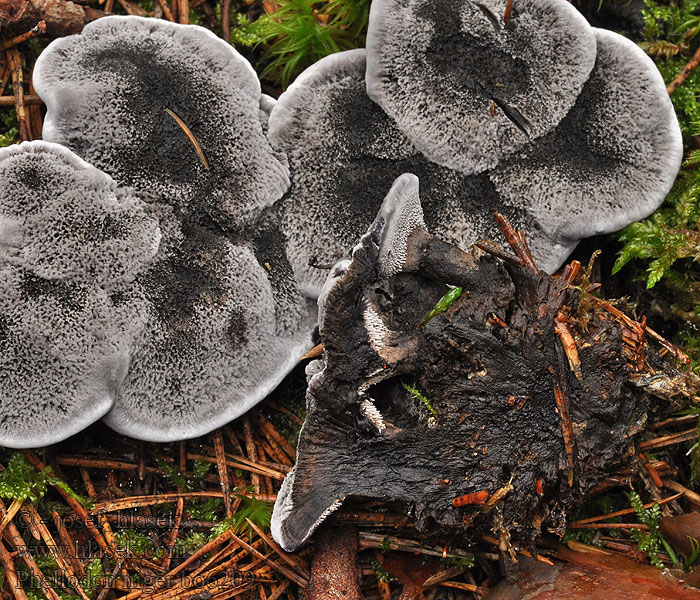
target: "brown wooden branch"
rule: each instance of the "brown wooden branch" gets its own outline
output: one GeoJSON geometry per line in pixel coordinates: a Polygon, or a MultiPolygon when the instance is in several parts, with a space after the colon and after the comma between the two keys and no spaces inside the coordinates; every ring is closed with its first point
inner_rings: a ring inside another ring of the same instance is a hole
{"type": "Polygon", "coordinates": [[[666,88],[669,95],[673,93],[687,78],[700,63],[700,47],[698,49],[674,80],[669,83],[666,88]]]}
{"type": "Polygon", "coordinates": [[[33,27],[30,30],[18,35],[11,39],[0,43],[0,51],[4,51],[29,39],[45,34],[47,28],[45,20],[41,20],[33,27]]]}
{"type": "MultiPolygon", "coordinates": [[[[579,520],[570,524],[569,527],[574,526],[579,526],[594,523],[599,521],[635,513],[635,508],[630,508],[614,512],[584,519],[579,520]]],[[[645,509],[651,508],[654,504],[664,505],[663,504],[677,500],[683,493],[677,493],[669,497],[663,499],[657,502],[651,502],[644,505],[645,509]]]]}
{"type": "Polygon", "coordinates": [[[565,395],[559,386],[555,386],[554,389],[555,402],[559,413],[562,432],[565,448],[567,461],[568,475],[568,483],[570,487],[573,485],[574,473],[573,444],[573,437],[571,421],[568,408],[568,403],[565,395]]]}
{"type": "Polygon", "coordinates": [[[220,485],[223,495],[225,511],[228,518],[232,516],[231,492],[224,446],[223,435],[220,429],[213,434],[216,458],[216,462],[220,481],[220,485]]]}
{"type": "Polygon", "coordinates": [[[522,262],[523,266],[529,271],[535,274],[540,273],[540,269],[536,265],[528,247],[524,234],[517,232],[506,216],[494,211],[494,217],[502,233],[516,255],[522,262]]]}
{"type": "Polygon", "coordinates": [[[81,31],[86,23],[106,15],[106,11],[97,10],[69,0],[0,0],[0,39],[8,41],[13,40],[19,36],[24,35],[41,21],[45,22],[45,33],[51,37],[59,37],[77,33],[81,31]]]}
{"type": "Polygon", "coordinates": [[[176,0],[178,5],[177,14],[179,24],[189,24],[189,0],[176,0]]]}
{"type": "MultiPolygon", "coordinates": [[[[33,577],[38,581],[41,589],[46,597],[50,600],[61,600],[55,590],[50,586],[34,559],[29,549],[16,526],[13,522],[9,522],[7,526],[7,531],[6,536],[19,555],[24,561],[33,577]]],[[[4,503],[0,499],[0,511],[7,513],[4,503]]]]}
{"type": "Polygon", "coordinates": [[[562,312],[559,312],[555,320],[555,331],[559,338],[566,355],[570,368],[579,381],[583,381],[583,377],[581,369],[581,364],[575,340],[567,325],[568,316],[562,312]]]}
{"type": "MultiPolygon", "coordinates": [[[[26,106],[35,105],[42,105],[43,102],[39,96],[35,94],[24,94],[24,102],[26,106]]],[[[0,96],[0,107],[9,107],[15,105],[15,96],[0,96]]]]}
{"type": "Polygon", "coordinates": [[[18,123],[19,134],[22,141],[29,141],[31,137],[28,121],[28,116],[26,106],[24,100],[24,78],[22,64],[22,59],[19,50],[13,46],[6,51],[7,59],[11,69],[16,115],[18,123]]]}
{"type": "Polygon", "coordinates": [[[175,22],[175,20],[169,6],[165,0],[157,0],[158,4],[162,10],[163,16],[165,19],[171,22],[175,22]]]}
{"type": "Polygon", "coordinates": [[[19,578],[11,555],[5,547],[1,539],[0,542],[0,564],[3,567],[6,585],[9,587],[16,600],[29,600],[22,586],[19,578]]]}
{"type": "Polygon", "coordinates": [[[640,324],[635,321],[607,301],[590,295],[589,299],[600,306],[624,324],[643,335],[645,333],[654,339],[665,348],[678,360],[685,365],[691,365],[691,360],[687,355],[674,345],[652,329],[647,326],[642,328],[640,324]]]}
{"type": "Polygon", "coordinates": [[[225,41],[230,43],[231,25],[231,0],[223,0],[221,17],[222,23],[222,36],[225,41]]]}

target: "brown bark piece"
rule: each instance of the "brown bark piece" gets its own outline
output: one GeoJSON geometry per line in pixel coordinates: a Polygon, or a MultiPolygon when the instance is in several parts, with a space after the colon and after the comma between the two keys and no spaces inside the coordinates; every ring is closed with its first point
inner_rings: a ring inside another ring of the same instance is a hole
{"type": "Polygon", "coordinates": [[[676,550],[681,552],[687,557],[691,556],[693,552],[693,545],[691,537],[700,542],[700,513],[696,511],[676,516],[662,518],[659,527],[661,533],[672,546],[676,550]]]}
{"type": "Polygon", "coordinates": [[[83,6],[68,0],[0,0],[0,39],[8,39],[29,31],[41,21],[46,21],[46,33],[51,37],[59,37],[81,32],[86,23],[105,15],[102,11],[83,6]]]}
{"type": "Polygon", "coordinates": [[[363,596],[360,590],[360,571],[356,557],[359,545],[357,529],[352,528],[325,528],[316,535],[317,549],[311,567],[311,578],[307,591],[310,600],[362,600],[363,596]]]}
{"type": "Polygon", "coordinates": [[[688,588],[664,575],[662,571],[654,567],[633,562],[613,552],[592,553],[576,552],[562,547],[557,553],[566,563],[557,562],[553,567],[527,558],[519,559],[517,579],[513,582],[503,581],[493,588],[484,600],[518,600],[525,598],[532,600],[641,600],[700,600],[700,590],[688,588]]]}

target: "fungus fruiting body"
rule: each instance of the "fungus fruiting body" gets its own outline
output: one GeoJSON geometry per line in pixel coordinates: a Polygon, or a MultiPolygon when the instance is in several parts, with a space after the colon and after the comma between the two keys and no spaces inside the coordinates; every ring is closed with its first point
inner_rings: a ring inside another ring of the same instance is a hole
{"type": "Polygon", "coordinates": [[[121,188],[108,176],[91,166],[61,146],[44,142],[32,142],[0,150],[0,268],[0,423],[0,444],[13,447],[33,447],[60,441],[102,417],[113,405],[128,368],[131,351],[146,324],[147,303],[135,279],[151,266],[160,244],[161,232],[157,220],[149,216],[147,206],[130,190],[121,188]]]}
{"type": "MultiPolygon", "coordinates": [[[[117,431],[142,439],[165,442],[201,435],[233,419],[264,398],[292,368],[310,345],[316,319],[312,304],[300,292],[284,252],[285,242],[273,205],[288,187],[287,158],[270,147],[264,132],[274,100],[261,94],[255,71],[231,47],[206,30],[149,19],[113,17],[88,25],[82,34],[55,41],[47,48],[36,67],[36,87],[48,105],[44,137],[62,143],[91,164],[69,153],[95,181],[108,181],[120,201],[115,207],[100,204],[101,213],[89,217],[112,223],[125,212],[134,224],[132,232],[122,225],[114,239],[100,243],[117,257],[105,261],[90,240],[78,249],[70,247],[70,212],[90,201],[89,186],[59,193],[50,214],[46,208],[34,220],[25,217],[20,229],[13,214],[3,215],[0,257],[12,264],[31,261],[42,278],[52,275],[42,265],[69,272],[74,280],[100,285],[123,311],[125,299],[138,298],[138,315],[118,339],[120,361],[94,408],[79,414],[66,397],[72,392],[52,381],[55,404],[65,404],[64,418],[81,428],[108,412],[104,420],[117,431]],[[50,260],[42,255],[42,221],[53,223],[50,260]],[[136,207],[151,230],[137,229],[136,207]],[[15,248],[24,237],[33,242],[15,248]]],[[[24,367],[23,357],[9,352],[3,375],[24,367]]],[[[53,442],[77,430],[55,427],[53,442]]],[[[43,183],[33,183],[40,190],[51,177],[37,169],[43,183]]],[[[85,357],[68,354],[64,362],[79,362],[85,357]]],[[[38,445],[26,437],[23,444],[38,445]]]]}
{"type": "MultiPolygon", "coordinates": [[[[617,34],[603,29],[595,29],[598,50],[596,64],[575,105],[554,130],[530,146],[504,159],[492,172],[490,177],[500,195],[510,202],[520,197],[534,198],[531,209],[539,224],[554,235],[554,231],[571,245],[583,237],[616,231],[631,222],[644,218],[656,209],[671,188],[683,157],[681,132],[663,81],[653,62],[636,44],[617,34]]],[[[558,265],[547,259],[542,266],[547,269],[558,265]]]]}
{"type": "MultiPolygon", "coordinates": [[[[443,74],[430,61],[430,43],[451,44],[456,36],[432,23],[415,31],[415,18],[401,20],[402,11],[456,10],[493,29],[483,12],[496,10],[472,3],[380,2],[374,4],[367,51],[355,50],[331,55],[306,70],[280,98],[269,118],[269,137],[273,146],[289,155],[292,185],[282,204],[283,225],[288,237],[288,256],[307,294],[318,296],[328,267],[347,254],[374,217],[391,182],[404,171],[419,175],[426,224],[431,231],[464,249],[479,240],[498,236],[491,215],[494,210],[507,214],[526,235],[534,257],[545,271],[555,272],[583,236],[612,232],[651,213],[665,199],[682,161],[682,141],[679,127],[661,77],[650,59],[639,48],[615,33],[590,28],[569,15],[571,5],[557,1],[542,6],[561,8],[570,26],[587,33],[572,37],[580,43],[582,69],[569,73],[565,59],[550,49],[546,59],[558,61],[555,75],[559,80],[568,74],[574,83],[564,87],[528,72],[499,90],[531,103],[532,122],[545,123],[533,117],[538,111],[557,118],[521,140],[507,132],[512,120],[489,110],[480,86],[468,84],[457,90],[460,79],[443,74]],[[485,147],[489,162],[468,168],[458,161],[475,159],[485,147]],[[568,108],[563,112],[549,111],[547,101],[568,108]],[[469,118],[452,115],[462,106],[471,113],[469,118]],[[437,143],[431,136],[449,136],[449,140],[437,143]],[[390,29],[397,41],[385,40],[390,29]]],[[[534,8],[528,3],[507,25],[499,24],[498,43],[490,35],[478,36],[478,44],[502,46],[515,55],[522,51],[519,35],[529,37],[534,22],[527,11],[534,8]]],[[[469,47],[456,44],[451,67],[498,78],[505,63],[490,68],[479,63],[469,47]]],[[[537,39],[546,33],[537,25],[537,39]]]]}
{"type": "Polygon", "coordinates": [[[234,241],[215,229],[190,224],[178,226],[171,244],[171,249],[138,280],[149,303],[149,320],[115,404],[104,421],[114,429],[134,437],[156,441],[169,441],[202,435],[242,414],[270,393],[311,345],[311,333],[315,324],[315,315],[299,292],[283,252],[284,242],[273,215],[261,215],[255,237],[246,241],[234,241]]]}
{"type": "MultiPolygon", "coordinates": [[[[526,236],[536,262],[549,273],[559,267],[581,237],[614,230],[655,210],[670,187],[683,154],[679,130],[659,74],[640,50],[614,33],[592,30],[565,0],[521,1],[506,19],[502,0],[466,1],[374,0],[366,49],[334,54],[306,70],[277,101],[263,94],[252,66],[231,47],[203,28],[135,17],[108,17],[87,25],[82,33],[52,42],[35,65],[35,88],[47,105],[44,139],[55,144],[24,145],[0,154],[0,176],[5,190],[0,203],[0,267],[4,274],[0,316],[0,381],[7,381],[0,419],[18,428],[0,443],[31,446],[61,439],[101,416],[120,433],[163,442],[200,435],[243,413],[270,392],[310,345],[317,318],[311,299],[321,296],[320,320],[327,339],[342,335],[368,342],[359,357],[346,356],[348,381],[374,378],[362,370],[380,360],[398,365],[424,342],[414,331],[401,347],[391,337],[416,315],[392,312],[380,297],[361,291],[374,276],[404,294],[413,276],[426,284],[418,295],[421,316],[462,276],[435,260],[419,261],[409,250],[408,238],[427,229],[443,240],[440,252],[459,256],[479,239],[498,237],[491,212],[504,212],[526,236]],[[56,373],[37,383],[26,409],[18,405],[42,359],[56,373]],[[41,422],[34,437],[26,435],[25,413],[41,422]],[[44,332],[64,323],[52,342],[44,332]],[[368,260],[379,270],[366,272],[368,260]]],[[[358,402],[367,425],[392,436],[397,426],[365,395],[358,402]]],[[[332,351],[325,371],[312,378],[309,401],[332,411],[339,401],[323,396],[314,381],[334,377],[332,351]]],[[[309,535],[305,516],[302,526],[277,518],[277,531],[295,527],[285,542],[290,547],[309,535]]],[[[500,268],[486,262],[483,271],[509,291],[513,284],[500,268]]],[[[338,488],[315,519],[354,491],[338,488]]],[[[282,491],[303,485],[292,476],[282,491]]]]}
{"type": "Polygon", "coordinates": [[[119,184],[131,186],[144,195],[172,205],[183,215],[208,214],[226,229],[238,230],[254,221],[258,213],[281,197],[288,185],[287,169],[267,144],[260,121],[261,88],[254,70],[231,46],[203,27],[178,25],[160,20],[135,17],[110,17],[88,24],[81,34],[55,40],[40,57],[35,68],[34,86],[48,107],[43,133],[44,140],[61,143],[89,162],[112,176],[119,184]]]}
{"type": "Polygon", "coordinates": [[[369,96],[380,105],[419,150],[432,161],[471,174],[494,167],[501,158],[553,129],[572,107],[594,64],[597,46],[592,32],[581,14],[568,2],[557,0],[522,0],[514,3],[510,19],[505,18],[506,0],[461,1],[445,0],[374,0],[371,7],[367,44],[367,88],[369,96]]]}
{"type": "Polygon", "coordinates": [[[518,263],[502,263],[487,255],[463,251],[428,234],[423,225],[416,177],[407,174],[397,179],[370,228],[353,251],[352,260],[338,263],[319,298],[320,330],[326,351],[310,382],[307,394],[307,417],[301,431],[295,468],[285,479],[276,502],[272,520],[272,534],[284,549],[295,550],[350,495],[401,503],[419,528],[437,527],[509,530],[513,539],[523,543],[535,538],[543,522],[557,530],[564,528],[567,510],[615,465],[623,462],[642,409],[625,382],[629,368],[620,350],[621,327],[606,316],[594,315],[580,339],[597,337],[595,344],[579,343],[582,379],[570,369],[554,328],[561,310],[576,311],[578,292],[563,278],[553,279],[540,270],[518,263]],[[462,287],[461,299],[420,326],[421,320],[452,286],[462,287]],[[569,422],[559,406],[564,401],[568,408],[569,422]]]}
{"type": "MultiPolygon", "coordinates": [[[[318,296],[330,266],[347,254],[372,221],[394,179],[406,171],[420,176],[425,218],[429,228],[447,240],[466,248],[483,237],[495,237],[497,230],[490,215],[497,208],[511,214],[514,220],[529,232],[535,246],[543,236],[534,220],[515,202],[505,205],[498,196],[485,173],[469,176],[432,162],[419,152],[391,119],[367,96],[365,80],[366,54],[364,50],[351,50],[324,58],[304,72],[280,98],[271,115],[269,135],[272,144],[289,155],[292,184],[281,206],[284,231],[288,237],[287,252],[296,274],[309,295],[318,296]]],[[[542,243],[544,252],[555,244],[554,239],[542,243]]]]}

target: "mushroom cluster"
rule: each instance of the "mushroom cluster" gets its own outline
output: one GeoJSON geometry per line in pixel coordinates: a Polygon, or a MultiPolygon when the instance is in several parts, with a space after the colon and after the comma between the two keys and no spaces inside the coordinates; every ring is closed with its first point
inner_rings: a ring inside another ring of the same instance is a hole
{"type": "Polygon", "coordinates": [[[334,54],[310,67],[282,94],[269,119],[269,137],[274,147],[288,154],[292,185],[281,209],[290,260],[307,293],[318,295],[328,272],[323,267],[344,257],[371,223],[393,180],[406,171],[420,177],[423,208],[429,230],[464,249],[483,238],[497,236],[492,210],[503,212],[527,235],[535,260],[548,272],[556,271],[581,238],[617,230],[632,221],[647,216],[660,205],[673,182],[683,156],[680,130],[662,79],[651,59],[637,46],[618,34],[590,27],[573,6],[564,0],[516,0],[506,16],[506,0],[373,0],[365,49],[334,54]]]}
{"type": "Polygon", "coordinates": [[[33,84],[47,106],[43,140],[0,151],[0,268],[4,273],[0,303],[0,445],[29,447],[58,442],[100,417],[119,432],[146,440],[167,441],[198,436],[240,415],[271,391],[310,345],[317,320],[315,304],[331,266],[350,253],[354,243],[371,224],[393,180],[406,171],[420,177],[425,221],[430,231],[463,248],[494,233],[491,214],[496,207],[526,232],[534,255],[546,270],[554,271],[582,236],[615,230],[648,214],[661,203],[678,170],[682,149],[679,129],[658,71],[640,49],[613,33],[591,29],[566,0],[518,0],[508,16],[503,0],[373,0],[367,49],[338,53],[307,69],[278,101],[264,95],[252,66],[227,44],[206,29],[135,17],[107,17],[87,25],[81,34],[54,41],[37,60],[33,84]]]}
{"type": "Polygon", "coordinates": [[[272,99],[262,95],[255,71],[233,48],[203,28],[134,17],[109,17],[86,26],[82,34],[57,40],[41,55],[35,70],[35,86],[47,105],[43,142],[31,142],[0,151],[0,267],[3,271],[0,324],[0,446],[33,447],[58,442],[102,417],[114,430],[149,441],[171,441],[201,435],[237,417],[268,395],[312,344],[316,307],[301,294],[285,254],[285,242],[273,205],[288,188],[287,158],[271,149],[264,132],[272,99]]]}

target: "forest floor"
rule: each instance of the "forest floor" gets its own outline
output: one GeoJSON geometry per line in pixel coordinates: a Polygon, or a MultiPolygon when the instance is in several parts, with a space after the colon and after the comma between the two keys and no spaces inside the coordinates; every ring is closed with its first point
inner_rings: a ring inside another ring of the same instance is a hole
{"type": "MultiPolygon", "coordinates": [[[[3,599],[172,600],[185,597],[206,600],[304,598],[316,549],[313,544],[290,556],[272,541],[269,529],[271,510],[282,480],[294,463],[296,442],[304,416],[305,377],[302,363],[268,399],[244,416],[202,438],[167,444],[140,442],[121,436],[99,423],[65,442],[36,451],[0,450],[0,558],[3,599]]],[[[657,403],[637,441],[633,466],[617,473],[582,501],[563,540],[546,535],[538,547],[539,563],[577,562],[571,553],[623,556],[641,565],[653,563],[665,574],[700,585],[700,577],[693,572],[700,553],[700,524],[692,516],[700,507],[700,496],[693,491],[699,482],[698,408],[657,403]],[[663,516],[682,533],[659,527],[663,516]]],[[[421,534],[397,508],[374,501],[358,501],[339,510],[328,524],[357,536],[362,592],[366,599],[415,598],[439,599],[484,598],[500,577],[498,540],[487,535],[479,539],[421,534]]],[[[312,39],[296,70],[288,68],[293,40],[279,38],[279,31],[246,26],[281,8],[273,1],[191,0],[82,0],[74,5],[88,20],[106,13],[141,15],[199,24],[232,41],[263,74],[263,90],[276,97],[300,69],[329,51],[361,45],[369,1],[290,2],[311,5],[312,39]]],[[[56,10],[45,13],[45,28],[34,17],[10,18],[10,7],[25,6],[30,0],[0,0],[0,146],[40,138],[44,108],[31,83],[33,64],[50,37],[78,32],[83,25],[64,9],[70,2],[48,0],[35,5],[55,5],[56,10]]],[[[648,290],[633,268],[610,275],[620,243],[615,236],[585,241],[575,255],[585,264],[596,248],[604,251],[593,273],[606,297],[630,296],[656,329],[682,346],[696,360],[698,296],[678,298],[678,286],[697,295],[697,268],[692,252],[677,257],[685,269],[681,283],[669,276],[667,283],[648,290]]],[[[644,41],[644,21],[627,9],[599,14],[595,7],[583,6],[588,18],[628,28],[632,36],[644,41]]],[[[677,49],[663,47],[679,65],[663,75],[672,80],[691,57],[695,32],[677,49]]],[[[679,113],[690,149],[696,144],[691,127],[697,111],[684,97],[679,113]]],[[[690,90],[700,89],[692,74],[684,84],[690,90]]],[[[697,234],[697,223],[684,225],[697,234]]]]}

